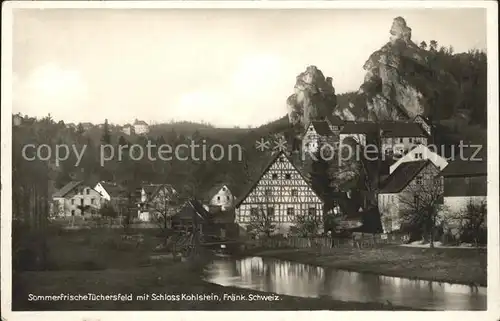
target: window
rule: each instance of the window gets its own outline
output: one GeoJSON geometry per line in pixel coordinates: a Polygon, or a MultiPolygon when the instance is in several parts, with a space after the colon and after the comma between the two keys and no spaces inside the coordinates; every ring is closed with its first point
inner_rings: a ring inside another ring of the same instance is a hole
{"type": "Polygon", "coordinates": [[[75,210],[71,210],[71,215],[74,216],[75,214],[75,210]]]}
{"type": "Polygon", "coordinates": [[[304,145],[307,147],[309,147],[310,143],[308,142],[304,145]]]}
{"type": "Polygon", "coordinates": [[[90,189],[86,189],[86,194],[89,195],[90,193],[90,189]]]}
{"type": "Polygon", "coordinates": [[[220,196],[217,196],[217,201],[220,201],[220,196]]]}
{"type": "Polygon", "coordinates": [[[251,216],[255,216],[258,215],[258,208],[256,207],[252,207],[250,210],[250,214],[251,216]]]}
{"type": "Polygon", "coordinates": [[[278,179],[278,174],[272,174],[272,179],[278,179]]]}
{"type": "Polygon", "coordinates": [[[420,184],[418,185],[422,184],[422,176],[418,175],[420,176],[417,176],[416,180],[416,184],[420,184]]]}
{"type": "Polygon", "coordinates": [[[95,204],[95,200],[93,197],[91,200],[91,204],[95,204]]]}
{"type": "Polygon", "coordinates": [[[226,200],[229,201],[230,199],[230,197],[228,196],[226,196],[226,200]]]}
{"type": "Polygon", "coordinates": [[[268,217],[273,218],[274,218],[275,212],[275,208],[273,207],[267,207],[267,212],[266,212],[268,216],[268,217]]]}
{"type": "Polygon", "coordinates": [[[272,189],[268,188],[266,189],[265,190],[265,196],[269,196],[272,195],[272,189]]]}
{"type": "Polygon", "coordinates": [[[294,216],[294,208],[292,207],[288,207],[287,210],[287,215],[290,216],[294,216]]]}
{"type": "Polygon", "coordinates": [[[74,199],[71,199],[71,205],[74,205],[74,199]]]}
{"type": "Polygon", "coordinates": [[[314,207],[310,207],[308,210],[308,214],[311,216],[316,216],[316,208],[314,207]]]}
{"type": "Polygon", "coordinates": [[[294,197],[298,196],[298,190],[296,189],[292,189],[291,191],[291,195],[294,197]]]}
{"type": "Polygon", "coordinates": [[[285,174],[285,179],[289,180],[290,178],[291,180],[291,175],[292,174],[289,173],[285,174]]]}
{"type": "Polygon", "coordinates": [[[409,142],[412,143],[413,143],[413,138],[409,138],[409,142]]]}

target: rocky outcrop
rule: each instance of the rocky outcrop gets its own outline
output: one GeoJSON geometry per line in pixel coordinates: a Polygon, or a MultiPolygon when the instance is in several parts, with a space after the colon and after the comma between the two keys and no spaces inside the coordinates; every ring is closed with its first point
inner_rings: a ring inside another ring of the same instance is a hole
{"type": "Polygon", "coordinates": [[[287,102],[289,121],[292,125],[298,128],[304,128],[312,120],[319,119],[323,119],[331,115],[337,103],[336,100],[335,90],[333,86],[331,77],[325,77],[321,71],[315,66],[308,66],[305,72],[303,72],[296,77],[296,83],[294,89],[294,93],[288,97],[287,102]]]}
{"type": "Polygon", "coordinates": [[[416,45],[411,39],[412,30],[401,16],[394,19],[390,31],[390,41],[380,49],[370,55],[363,67],[366,72],[364,81],[352,102],[352,106],[343,106],[334,112],[338,115],[353,114],[357,119],[362,118],[373,120],[406,120],[420,114],[429,115],[429,95],[425,95],[436,81],[447,82],[453,86],[456,83],[452,76],[431,66],[428,58],[429,53],[416,45]]]}

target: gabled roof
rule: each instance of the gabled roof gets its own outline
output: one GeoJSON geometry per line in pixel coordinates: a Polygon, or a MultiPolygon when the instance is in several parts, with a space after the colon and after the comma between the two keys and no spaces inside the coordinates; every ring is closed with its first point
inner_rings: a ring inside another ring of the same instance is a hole
{"type": "Polygon", "coordinates": [[[376,133],[378,130],[378,124],[373,122],[348,122],[350,123],[346,123],[340,133],[343,134],[365,134],[376,133]]]}
{"type": "Polygon", "coordinates": [[[174,218],[179,219],[187,219],[189,220],[193,218],[193,214],[199,215],[197,216],[203,220],[207,220],[210,216],[210,212],[206,211],[202,204],[199,201],[195,200],[188,200],[184,205],[178,213],[174,215],[174,218]]]}
{"type": "Polygon", "coordinates": [[[153,197],[164,187],[166,188],[168,192],[172,193],[176,193],[176,191],[173,187],[172,185],[166,184],[145,184],[147,185],[143,185],[142,188],[144,190],[148,197],[153,197]]]}
{"type": "Polygon", "coordinates": [[[228,190],[232,193],[233,190],[229,184],[221,183],[219,183],[210,188],[205,197],[206,201],[210,201],[224,186],[226,186],[228,190]]]}
{"type": "Polygon", "coordinates": [[[332,136],[333,134],[333,133],[330,128],[328,122],[324,121],[312,121],[311,123],[318,134],[322,136],[332,136]]]}
{"type": "Polygon", "coordinates": [[[80,185],[81,185],[83,181],[71,181],[64,186],[53,194],[53,197],[63,197],[80,185]]]}
{"type": "Polygon", "coordinates": [[[428,135],[418,123],[408,122],[385,122],[380,124],[381,134],[382,137],[427,137],[428,135]]]}
{"type": "Polygon", "coordinates": [[[391,175],[383,182],[383,186],[379,193],[398,193],[402,190],[414,179],[417,174],[429,164],[433,163],[429,160],[423,160],[421,161],[416,161],[403,163],[397,167],[391,175]]]}
{"type": "Polygon", "coordinates": [[[116,184],[115,184],[108,182],[99,182],[99,183],[106,191],[109,195],[110,197],[115,198],[124,197],[126,192],[124,188],[116,184]]]}
{"type": "Polygon", "coordinates": [[[261,172],[257,179],[253,182],[236,202],[235,208],[238,208],[241,204],[247,197],[256,187],[262,178],[267,172],[273,164],[277,161],[280,156],[284,156],[290,163],[294,169],[298,172],[301,177],[306,183],[313,191],[317,197],[323,201],[322,197],[320,197],[318,192],[314,189],[302,171],[298,169],[291,159],[282,151],[280,151],[272,156],[267,164],[261,172]]]}
{"type": "Polygon", "coordinates": [[[441,173],[442,176],[447,177],[460,177],[481,176],[487,176],[487,165],[486,161],[472,161],[458,160],[450,163],[441,173]]]}
{"type": "Polygon", "coordinates": [[[148,125],[145,121],[139,120],[136,119],[134,123],[134,125],[146,125],[146,126],[148,125]]]}

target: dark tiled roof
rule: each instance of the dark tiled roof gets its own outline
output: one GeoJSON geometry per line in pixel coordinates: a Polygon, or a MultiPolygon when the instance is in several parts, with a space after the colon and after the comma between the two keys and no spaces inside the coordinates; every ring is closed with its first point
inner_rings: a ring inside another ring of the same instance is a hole
{"type": "Polygon", "coordinates": [[[458,160],[450,163],[440,174],[446,177],[457,176],[461,176],[465,177],[470,176],[487,176],[487,162],[485,161],[477,162],[479,161],[472,161],[458,160]]]}
{"type": "Polygon", "coordinates": [[[332,115],[328,117],[330,124],[336,126],[343,125],[347,122],[343,120],[338,116],[334,115],[332,115]]]}
{"type": "Polygon", "coordinates": [[[382,132],[381,135],[383,137],[427,137],[427,135],[419,124],[410,122],[386,122],[380,124],[380,128],[382,132]]]}
{"type": "Polygon", "coordinates": [[[393,173],[383,183],[383,187],[379,193],[398,193],[410,183],[419,172],[429,164],[433,164],[428,160],[423,160],[421,161],[416,161],[403,163],[397,167],[393,173]]]}
{"type": "Polygon", "coordinates": [[[329,126],[327,122],[325,121],[312,121],[312,124],[315,130],[319,135],[324,136],[332,136],[333,134],[333,132],[331,131],[329,126]]]}
{"type": "Polygon", "coordinates": [[[343,134],[365,134],[376,133],[378,129],[378,124],[377,124],[373,122],[353,122],[349,123],[346,123],[340,133],[343,134]]]}
{"type": "Polygon", "coordinates": [[[124,188],[118,185],[108,182],[100,182],[101,185],[112,198],[124,197],[126,194],[126,192],[124,188]]]}
{"type": "Polygon", "coordinates": [[[63,197],[77,187],[82,184],[82,181],[71,181],[53,194],[53,197],[63,197]]]}
{"type": "Polygon", "coordinates": [[[181,209],[175,216],[174,214],[174,219],[185,219],[189,220],[192,219],[194,214],[198,215],[198,217],[204,220],[205,220],[210,217],[210,215],[199,201],[195,200],[189,200],[181,209]]]}

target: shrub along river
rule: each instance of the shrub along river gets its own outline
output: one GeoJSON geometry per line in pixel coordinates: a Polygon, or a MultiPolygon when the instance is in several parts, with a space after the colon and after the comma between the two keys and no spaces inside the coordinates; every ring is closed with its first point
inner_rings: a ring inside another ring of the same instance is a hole
{"type": "Polygon", "coordinates": [[[244,258],[218,257],[207,266],[207,274],[206,281],[224,286],[230,286],[301,297],[329,297],[333,300],[390,303],[396,306],[403,306],[419,309],[442,310],[486,310],[486,287],[481,287],[393,277],[364,273],[360,273],[321,267],[271,258],[255,257],[244,258]]]}

